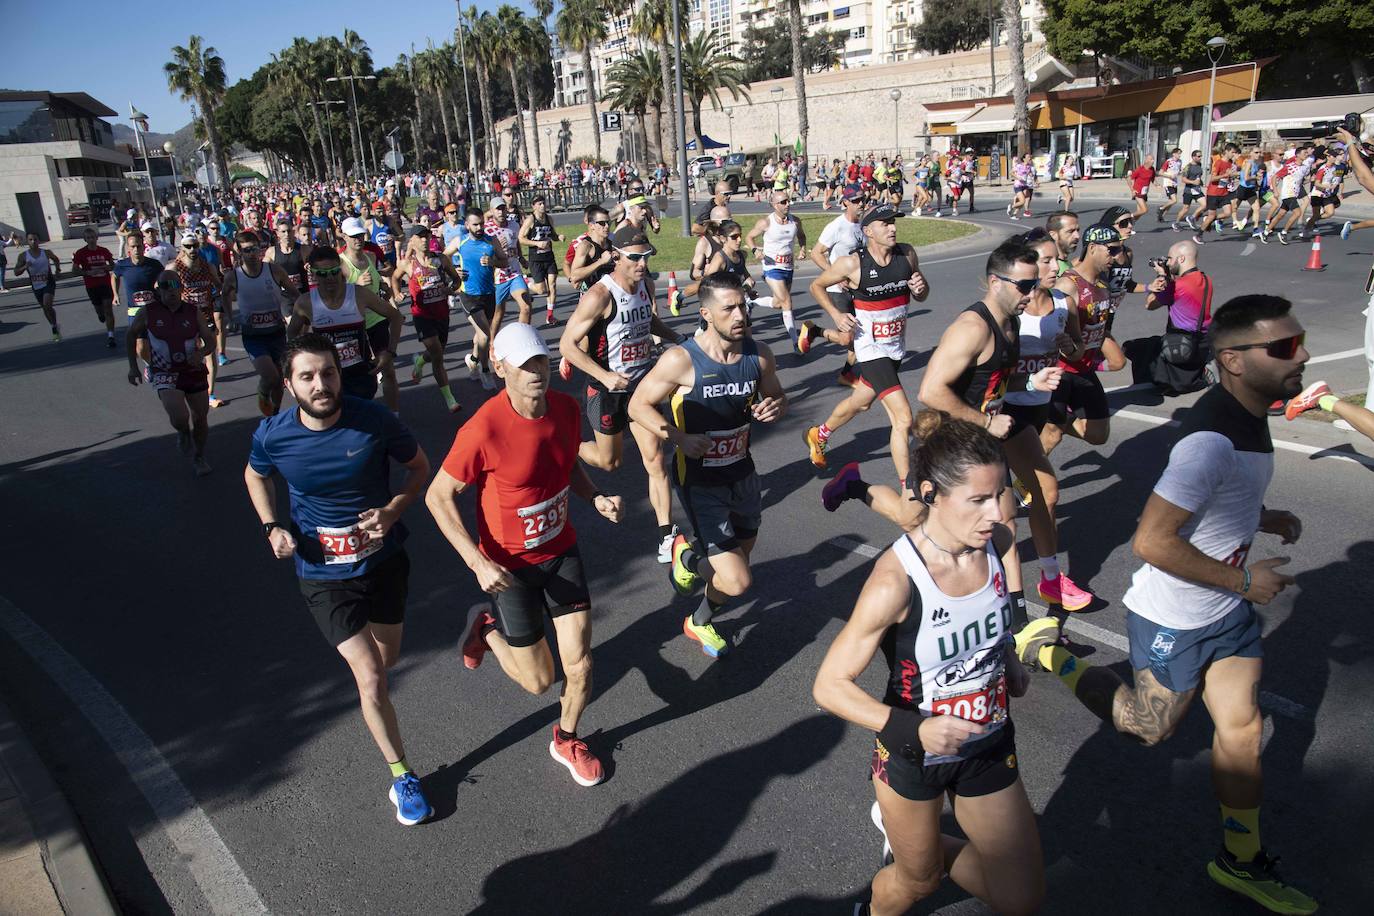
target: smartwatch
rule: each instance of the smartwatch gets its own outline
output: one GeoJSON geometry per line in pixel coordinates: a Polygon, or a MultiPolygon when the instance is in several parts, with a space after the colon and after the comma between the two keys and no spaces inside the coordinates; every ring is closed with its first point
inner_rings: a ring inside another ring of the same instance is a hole
{"type": "Polygon", "coordinates": [[[264,536],[270,536],[272,530],[279,528],[286,529],[281,524],[275,521],[271,521],[262,523],[262,528],[264,536]]]}

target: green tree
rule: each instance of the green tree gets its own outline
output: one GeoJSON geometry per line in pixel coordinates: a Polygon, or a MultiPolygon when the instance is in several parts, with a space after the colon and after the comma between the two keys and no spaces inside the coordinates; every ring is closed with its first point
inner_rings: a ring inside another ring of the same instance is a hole
{"type": "Polygon", "coordinates": [[[163,66],[170,91],[178,93],[184,101],[193,101],[199,108],[203,117],[214,160],[226,189],[229,184],[228,164],[216,121],[216,110],[226,91],[224,63],[215,48],[204,44],[201,36],[191,35],[186,46],[174,46],[171,50],[172,60],[163,66]]]}
{"type": "Polygon", "coordinates": [[[692,130],[698,152],[704,152],[701,119],[702,101],[709,98],[713,109],[719,111],[722,107],[720,94],[723,89],[737,102],[741,96],[749,100],[744,63],[729,50],[728,43],[715,29],[698,33],[690,38],[683,49],[683,61],[682,65],[684,93],[692,111],[692,130]]]}
{"type": "Polygon", "coordinates": [[[676,2],[679,8],[679,21],[683,26],[688,21],[685,0],[639,0],[630,30],[643,39],[651,41],[657,46],[667,121],[667,136],[661,142],[661,158],[676,160],[681,141],[678,135],[675,83],[673,77],[673,53],[671,42],[673,35],[673,8],[670,4],[676,2]]]}
{"type": "Polygon", "coordinates": [[[651,161],[657,161],[663,158],[662,148],[657,148],[661,134],[662,106],[662,86],[658,51],[646,46],[617,62],[607,72],[606,99],[615,108],[636,114],[641,133],[642,165],[647,169],[651,161]],[[653,115],[653,141],[651,145],[646,112],[653,115]]]}
{"type": "Polygon", "coordinates": [[[945,4],[923,4],[921,22],[913,28],[913,38],[917,47],[922,51],[933,54],[945,54],[973,50],[986,43],[989,38],[989,26],[986,5],[980,0],[949,0],[945,4]]]}
{"type": "Polygon", "coordinates": [[[509,80],[516,110],[514,114],[515,138],[527,169],[531,167],[530,148],[528,144],[525,121],[520,109],[519,100],[521,96],[518,75],[527,56],[529,43],[526,17],[520,10],[508,4],[503,4],[495,13],[497,28],[497,46],[495,50],[504,64],[509,80]]]}
{"type": "Polygon", "coordinates": [[[1024,155],[1030,152],[1028,97],[1028,87],[1025,73],[1024,52],[1024,40],[1020,12],[1020,0],[1003,0],[1003,18],[1006,28],[1005,34],[1008,46],[1013,87],[1013,124],[1017,139],[1017,155],[1024,155]]]}
{"type": "MultiPolygon", "coordinates": [[[[746,80],[751,83],[782,78],[791,74],[793,69],[790,25],[784,20],[776,19],[766,25],[751,24],[745,28],[740,41],[740,56],[745,66],[746,80]]],[[[818,29],[806,34],[803,46],[803,66],[809,73],[830,69],[837,65],[847,37],[847,32],[818,29]]]]}
{"type": "Polygon", "coordinates": [[[487,165],[497,165],[497,142],[491,101],[492,87],[491,70],[498,60],[497,49],[500,43],[496,18],[489,13],[477,14],[475,5],[467,14],[469,28],[467,50],[476,67],[480,108],[482,116],[486,154],[484,158],[487,165]]]}
{"type": "Polygon", "coordinates": [[[446,99],[454,79],[451,50],[446,45],[438,48],[430,47],[414,56],[415,76],[418,86],[435,98],[442,124],[445,151],[441,161],[449,168],[453,168],[453,143],[446,99]]]}
{"type": "Polygon", "coordinates": [[[805,77],[806,72],[804,47],[805,35],[801,15],[801,0],[788,0],[788,19],[790,38],[794,89],[797,99],[799,140],[801,145],[800,156],[804,162],[807,155],[809,129],[809,117],[807,107],[805,77]]]}
{"type": "MultiPolygon", "coordinates": [[[[332,75],[359,77],[373,75],[371,49],[360,35],[352,29],[345,29],[341,40],[329,37],[327,49],[334,72],[332,75]]],[[[349,102],[349,110],[354,117],[350,119],[349,132],[352,142],[357,174],[363,174],[367,171],[363,151],[363,138],[358,129],[361,119],[357,117],[357,110],[354,101],[357,92],[363,89],[366,83],[359,85],[355,82],[353,86],[345,86],[344,98],[349,102]]]]}
{"type": "Polygon", "coordinates": [[[588,107],[590,111],[594,136],[595,154],[598,161],[602,158],[602,143],[597,106],[597,93],[592,62],[592,49],[607,38],[604,10],[597,0],[565,0],[559,11],[556,22],[556,34],[561,44],[570,50],[580,53],[582,60],[582,71],[586,82],[588,107]]]}

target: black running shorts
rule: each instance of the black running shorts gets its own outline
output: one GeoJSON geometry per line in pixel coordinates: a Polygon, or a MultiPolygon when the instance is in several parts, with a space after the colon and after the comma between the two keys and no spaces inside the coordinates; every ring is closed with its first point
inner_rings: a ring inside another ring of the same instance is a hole
{"type": "Polygon", "coordinates": [[[450,318],[446,315],[442,320],[438,320],[420,315],[412,315],[414,326],[416,330],[417,338],[421,341],[432,338],[438,338],[442,346],[447,346],[450,329],[450,318]]]}
{"type": "Polygon", "coordinates": [[[606,435],[615,435],[623,432],[629,425],[628,407],[633,388],[615,392],[605,391],[593,386],[588,386],[586,393],[586,416],[594,432],[606,435]]]}
{"type": "Polygon", "coordinates": [[[335,580],[299,579],[300,589],[313,616],[322,633],[331,645],[338,646],[361,631],[369,623],[389,625],[403,623],[408,588],[409,560],[405,551],[400,551],[364,574],[355,578],[335,580]]]}
{"type": "Polygon", "coordinates": [[[500,630],[511,647],[533,646],[545,637],[544,615],[555,618],[571,613],[584,612],[590,610],[590,598],[578,547],[575,543],[569,550],[560,556],[539,564],[509,570],[514,582],[510,587],[496,595],[495,608],[500,630]]]}
{"type": "Polygon", "coordinates": [[[1081,417],[1091,420],[1101,420],[1109,418],[1109,409],[1105,391],[1096,373],[1073,373],[1065,371],[1061,377],[1059,385],[1055,390],[1051,402],[1050,418],[1057,426],[1066,423],[1073,417],[1081,417]]]}
{"type": "Polygon", "coordinates": [[[529,262],[529,280],[536,284],[542,284],[549,276],[557,277],[557,267],[553,258],[541,259],[537,257],[532,257],[529,262]]]}
{"type": "Polygon", "coordinates": [[[87,285],[86,290],[88,297],[95,309],[98,318],[103,321],[108,311],[112,308],[113,298],[113,288],[107,284],[93,287],[87,285]]]}
{"type": "Polygon", "coordinates": [[[871,762],[871,778],[881,781],[903,798],[915,801],[927,801],[939,798],[949,791],[960,797],[976,797],[989,795],[1013,785],[1020,775],[1014,739],[1014,724],[1008,719],[999,736],[991,741],[990,745],[969,758],[947,763],[924,765],[922,749],[906,747],[900,752],[891,752],[876,737],[871,762]]]}

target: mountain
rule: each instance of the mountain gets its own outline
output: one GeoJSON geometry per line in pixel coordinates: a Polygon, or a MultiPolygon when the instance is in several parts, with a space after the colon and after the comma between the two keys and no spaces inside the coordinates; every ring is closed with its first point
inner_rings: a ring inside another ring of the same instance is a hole
{"type": "MultiPolygon", "coordinates": [[[[190,122],[172,134],[149,132],[143,135],[150,151],[162,149],[164,143],[170,140],[173,144],[174,152],[179,164],[194,162],[199,165],[200,160],[196,152],[202,141],[195,139],[195,122],[190,122]]],[[[116,123],[113,127],[113,138],[116,144],[127,144],[137,150],[137,140],[134,129],[124,124],[116,123]]],[[[188,166],[181,169],[188,175],[190,170],[188,166]]]]}

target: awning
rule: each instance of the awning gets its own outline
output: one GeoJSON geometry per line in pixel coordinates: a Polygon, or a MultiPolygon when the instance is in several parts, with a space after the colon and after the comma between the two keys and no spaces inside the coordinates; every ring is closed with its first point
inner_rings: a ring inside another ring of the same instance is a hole
{"type": "Polygon", "coordinates": [[[1213,129],[1218,132],[1257,130],[1266,129],[1273,130],[1311,127],[1312,121],[1339,120],[1348,112],[1364,113],[1374,109],[1374,94],[1353,94],[1336,96],[1262,101],[1252,102],[1213,122],[1213,129]]]}
{"type": "MultiPolygon", "coordinates": [[[[956,124],[957,132],[961,135],[1010,131],[1014,129],[1014,105],[997,104],[983,107],[956,124]]],[[[1032,113],[1044,106],[1044,102],[1033,102],[1028,105],[1028,113],[1032,113]]]]}
{"type": "Polygon", "coordinates": [[[955,123],[980,110],[976,107],[971,107],[956,109],[927,109],[926,123],[931,126],[955,123]]]}
{"type": "MultiPolygon", "coordinates": [[[[727,148],[728,144],[711,138],[707,135],[702,136],[704,150],[727,148]]],[[[686,143],[685,149],[691,151],[696,149],[696,143],[695,136],[686,143]]]]}

